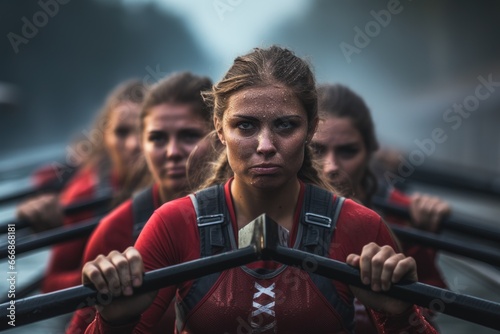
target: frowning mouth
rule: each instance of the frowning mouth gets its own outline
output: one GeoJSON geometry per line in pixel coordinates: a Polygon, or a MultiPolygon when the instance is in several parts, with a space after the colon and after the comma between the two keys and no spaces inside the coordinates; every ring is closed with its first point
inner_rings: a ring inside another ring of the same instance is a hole
{"type": "Polygon", "coordinates": [[[269,175],[276,174],[281,168],[281,166],[272,164],[262,164],[260,165],[256,165],[251,167],[250,169],[254,174],[261,175],[269,175]]]}

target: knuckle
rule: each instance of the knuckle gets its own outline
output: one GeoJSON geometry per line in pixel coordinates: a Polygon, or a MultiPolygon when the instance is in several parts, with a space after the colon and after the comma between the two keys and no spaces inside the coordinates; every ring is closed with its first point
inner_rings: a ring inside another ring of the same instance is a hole
{"type": "Polygon", "coordinates": [[[385,261],[380,257],[378,256],[376,256],[372,258],[371,262],[373,266],[381,266],[383,265],[385,261]]]}
{"type": "Polygon", "coordinates": [[[114,267],[109,266],[107,267],[102,270],[103,274],[107,277],[113,277],[116,272],[114,267]]]}
{"type": "Polygon", "coordinates": [[[114,263],[118,270],[126,270],[128,267],[128,263],[125,259],[121,258],[116,260],[115,261],[114,263]]]}
{"type": "Polygon", "coordinates": [[[108,257],[114,257],[121,254],[121,253],[116,250],[112,250],[108,255],[108,257]]]}

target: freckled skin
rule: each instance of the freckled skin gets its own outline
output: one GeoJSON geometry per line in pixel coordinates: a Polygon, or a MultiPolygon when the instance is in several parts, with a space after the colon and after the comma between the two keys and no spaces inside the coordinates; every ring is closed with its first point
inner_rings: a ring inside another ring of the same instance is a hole
{"type": "Polygon", "coordinates": [[[361,200],[364,196],[364,192],[361,183],[369,161],[369,156],[363,140],[362,134],[353,126],[352,121],[348,118],[341,118],[328,116],[319,122],[317,130],[312,140],[312,145],[314,149],[316,156],[323,160],[323,174],[329,179],[331,184],[338,187],[342,187],[347,183],[351,183],[356,196],[361,200]]]}
{"type": "Polygon", "coordinates": [[[221,139],[227,147],[227,152],[229,163],[235,175],[234,183],[269,190],[283,187],[292,182],[297,182],[297,173],[302,165],[304,157],[304,145],[308,135],[308,123],[306,113],[298,99],[286,88],[274,86],[248,88],[236,93],[230,97],[227,109],[224,114],[222,122],[216,122],[216,128],[221,139]]]}

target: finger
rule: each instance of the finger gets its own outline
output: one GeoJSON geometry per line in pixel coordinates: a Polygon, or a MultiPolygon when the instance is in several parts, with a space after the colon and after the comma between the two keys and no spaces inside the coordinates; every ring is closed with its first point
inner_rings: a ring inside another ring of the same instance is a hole
{"type": "Polygon", "coordinates": [[[133,247],[130,247],[125,250],[124,255],[129,261],[131,279],[133,287],[138,287],[142,285],[143,279],[144,270],[144,266],[141,255],[138,250],[133,247]]]}
{"type": "Polygon", "coordinates": [[[82,269],[82,284],[93,284],[98,291],[103,294],[109,293],[107,282],[104,278],[101,271],[95,263],[95,261],[90,261],[85,264],[82,269]]]}
{"type": "Polygon", "coordinates": [[[110,259],[111,253],[106,257],[100,257],[96,260],[96,264],[100,270],[107,284],[109,290],[112,296],[117,297],[122,294],[122,288],[120,279],[119,274],[117,269],[110,259]]]}
{"type": "Polygon", "coordinates": [[[124,295],[129,296],[133,294],[133,291],[131,281],[131,275],[130,270],[129,263],[126,257],[121,253],[117,251],[112,251],[108,256],[111,262],[116,269],[119,280],[121,291],[124,295]]]}
{"type": "Polygon", "coordinates": [[[439,230],[441,224],[444,219],[450,215],[451,211],[451,209],[448,203],[444,201],[439,201],[439,202],[436,207],[437,215],[436,219],[436,223],[434,224],[433,229],[434,232],[438,230],[439,230]]]}
{"type": "Polygon", "coordinates": [[[382,290],[386,291],[390,289],[394,272],[395,269],[400,261],[404,259],[405,257],[402,253],[398,253],[393,255],[386,259],[383,266],[383,270],[382,271],[380,281],[381,279],[381,286],[382,290]]]}
{"type": "Polygon", "coordinates": [[[410,206],[409,207],[411,220],[417,225],[420,220],[421,222],[421,199],[422,199],[420,194],[416,193],[411,196],[410,206]]]}
{"type": "Polygon", "coordinates": [[[359,261],[360,275],[362,282],[367,285],[370,284],[372,275],[372,259],[375,254],[379,251],[380,247],[372,242],[363,247],[360,257],[359,261]]]}
{"type": "Polygon", "coordinates": [[[417,204],[416,209],[416,215],[414,218],[414,222],[417,227],[422,229],[426,229],[426,226],[429,226],[432,212],[431,210],[433,205],[433,199],[428,196],[421,196],[417,204]]]}
{"type": "Polygon", "coordinates": [[[379,250],[372,258],[371,263],[371,287],[373,291],[380,291],[382,286],[382,274],[384,269],[384,265],[387,259],[391,257],[394,253],[394,251],[391,247],[387,246],[382,246],[379,250]]]}
{"type": "Polygon", "coordinates": [[[435,198],[429,196],[425,196],[421,201],[420,214],[421,219],[418,223],[417,227],[424,230],[429,230],[435,215],[435,207],[436,203],[435,198]]]}
{"type": "Polygon", "coordinates": [[[426,229],[430,231],[435,231],[441,220],[443,216],[443,212],[441,210],[441,202],[438,198],[434,198],[432,202],[428,205],[430,205],[429,209],[430,213],[429,222],[426,229]]]}
{"type": "Polygon", "coordinates": [[[359,268],[359,266],[360,256],[356,254],[349,254],[346,259],[346,263],[351,266],[359,268]]]}
{"type": "Polygon", "coordinates": [[[400,260],[397,264],[393,271],[392,277],[391,279],[392,283],[398,283],[401,279],[405,278],[411,281],[417,281],[418,279],[417,272],[417,268],[415,260],[411,257],[406,257],[400,260]]]}

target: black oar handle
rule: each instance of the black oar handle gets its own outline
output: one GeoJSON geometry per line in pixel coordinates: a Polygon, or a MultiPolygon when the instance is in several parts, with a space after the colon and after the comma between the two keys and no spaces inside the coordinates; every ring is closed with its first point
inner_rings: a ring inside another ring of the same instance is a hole
{"type": "MultiPolygon", "coordinates": [[[[93,286],[78,286],[58,291],[26,298],[14,301],[13,312],[16,327],[72,312],[77,309],[91,306],[97,303],[106,304],[112,301],[110,296],[98,294],[93,286]]],[[[142,293],[154,291],[166,286],[176,284],[203,276],[246,264],[258,260],[259,254],[255,246],[250,246],[243,249],[236,250],[225,253],[191,261],[145,273],[143,285],[139,288],[134,290],[135,293],[142,293]]],[[[0,304],[0,319],[4,319],[0,323],[0,330],[12,328],[9,324],[11,312],[11,303],[0,304]]]]}
{"type": "Polygon", "coordinates": [[[59,186],[55,184],[51,184],[51,185],[40,187],[27,186],[12,193],[0,196],[0,204],[4,204],[18,200],[46,191],[57,191],[61,189],[62,185],[59,186]]]}
{"type": "MultiPolygon", "coordinates": [[[[471,296],[459,294],[448,290],[431,286],[426,284],[414,282],[403,282],[393,285],[389,291],[384,293],[392,297],[412,303],[437,312],[442,313],[495,329],[500,330],[500,304],[471,296]]],[[[359,270],[341,262],[305,252],[280,246],[274,248],[266,249],[264,255],[276,261],[289,265],[298,266],[304,270],[343,282],[343,283],[367,289],[370,288],[361,282],[359,270]]]]}
{"type": "MultiPolygon", "coordinates": [[[[88,236],[95,228],[103,217],[97,217],[85,221],[68,226],[57,228],[51,230],[20,238],[16,241],[14,250],[16,255],[58,243],[75,239],[76,238],[88,236]]],[[[0,247],[0,259],[6,258],[9,254],[8,244],[2,244],[0,247]]]]}
{"type": "MultiPolygon", "coordinates": [[[[17,299],[26,297],[41,287],[45,274],[44,269],[42,272],[38,274],[35,278],[25,285],[19,288],[16,287],[15,297],[17,299]]],[[[8,303],[10,300],[8,296],[8,294],[6,294],[0,301],[0,303],[8,303]]]]}
{"type": "Polygon", "coordinates": [[[426,167],[423,165],[414,169],[410,176],[407,179],[436,186],[455,189],[461,191],[480,193],[492,196],[500,196],[500,175],[489,172],[481,171],[475,171],[467,174],[455,172],[456,166],[451,165],[440,169],[426,167]]]}
{"type": "MultiPolygon", "coordinates": [[[[68,216],[79,213],[84,211],[109,208],[111,206],[113,198],[112,195],[104,195],[93,199],[80,201],[69,205],[63,208],[63,215],[68,216]]],[[[31,225],[29,221],[18,220],[14,218],[12,221],[3,222],[1,228],[3,233],[6,233],[8,224],[16,224],[16,230],[18,230],[29,227],[31,225]]]]}
{"type": "Polygon", "coordinates": [[[500,266],[500,250],[490,247],[471,244],[460,243],[445,237],[437,235],[433,233],[418,230],[406,227],[390,224],[391,230],[402,240],[414,242],[437,249],[460,255],[486,263],[496,266],[500,266]]]}
{"type": "MultiPolygon", "coordinates": [[[[393,285],[387,295],[419,305],[437,312],[443,313],[495,329],[500,329],[500,323],[497,319],[500,312],[500,304],[466,295],[461,295],[448,290],[434,287],[420,283],[403,282],[393,285]]],[[[8,319],[13,311],[16,327],[70,312],[78,308],[90,306],[97,302],[105,305],[111,301],[109,297],[98,294],[93,287],[86,286],[79,286],[43,295],[17,300],[14,305],[14,311],[8,308],[13,304],[7,303],[0,305],[0,318],[8,319]]],[[[150,272],[145,275],[143,287],[136,289],[136,293],[153,291],[165,286],[177,284],[181,282],[246,264],[258,260],[261,254],[254,245],[246,248],[184,263],[150,272]]],[[[351,267],[344,263],[297,250],[278,246],[262,249],[262,255],[267,259],[272,259],[285,264],[298,266],[302,269],[352,285],[368,289],[360,280],[359,270],[351,267]]],[[[8,322],[1,322],[0,329],[10,328],[8,322]]]]}
{"type": "Polygon", "coordinates": [[[100,196],[89,200],[81,201],[69,205],[63,208],[63,215],[70,215],[84,211],[96,209],[109,207],[112,203],[113,197],[110,193],[109,195],[100,196]]]}
{"type": "MultiPolygon", "coordinates": [[[[445,229],[453,230],[459,232],[467,234],[467,235],[481,238],[497,242],[500,242],[500,230],[486,227],[485,224],[476,223],[469,219],[469,220],[462,218],[447,217],[441,221],[440,226],[445,229]]],[[[411,219],[408,208],[397,204],[389,203],[385,199],[378,197],[374,197],[372,200],[372,204],[376,207],[389,213],[394,214],[406,219],[411,219]]]]}
{"type": "Polygon", "coordinates": [[[4,194],[0,195],[0,204],[4,204],[18,200],[44,192],[51,191],[59,191],[63,188],[76,172],[79,168],[66,166],[63,172],[59,173],[58,178],[41,186],[37,186],[29,185],[15,191],[9,194],[4,194]]]}

